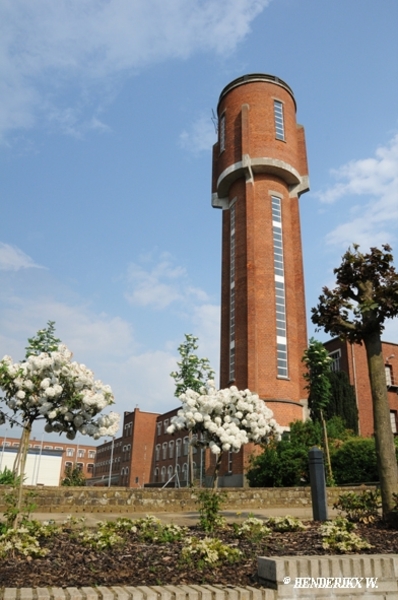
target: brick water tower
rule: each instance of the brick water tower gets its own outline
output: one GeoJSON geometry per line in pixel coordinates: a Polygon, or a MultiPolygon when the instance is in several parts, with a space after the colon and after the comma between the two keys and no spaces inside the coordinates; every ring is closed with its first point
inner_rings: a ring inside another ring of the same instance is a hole
{"type": "Polygon", "coordinates": [[[218,123],[218,141],[213,148],[212,206],[222,209],[222,279],[220,388],[236,385],[240,389],[249,388],[267,402],[280,426],[287,426],[292,420],[303,419],[306,394],[304,389],[302,356],[307,343],[304,284],[298,197],[309,189],[304,128],[296,123],[296,103],[292,90],[284,81],[272,75],[250,74],[232,81],[221,93],[217,109],[218,123]]]}

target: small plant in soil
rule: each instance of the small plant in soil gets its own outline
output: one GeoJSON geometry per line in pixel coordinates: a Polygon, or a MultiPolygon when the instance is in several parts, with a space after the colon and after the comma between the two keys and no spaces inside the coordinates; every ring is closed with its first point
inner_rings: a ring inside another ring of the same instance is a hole
{"type": "Polygon", "coordinates": [[[323,539],[323,548],[331,550],[335,552],[344,553],[356,552],[363,549],[370,549],[372,546],[352,531],[356,528],[356,525],[350,521],[339,516],[335,521],[330,521],[326,522],[320,526],[320,532],[323,539]]]}
{"type": "Polygon", "coordinates": [[[379,510],[381,507],[381,496],[379,490],[365,490],[361,493],[351,492],[346,492],[339,495],[338,501],[334,504],[334,508],[338,509],[341,513],[345,513],[348,520],[355,522],[360,522],[365,524],[374,522],[379,516],[379,510]]]}

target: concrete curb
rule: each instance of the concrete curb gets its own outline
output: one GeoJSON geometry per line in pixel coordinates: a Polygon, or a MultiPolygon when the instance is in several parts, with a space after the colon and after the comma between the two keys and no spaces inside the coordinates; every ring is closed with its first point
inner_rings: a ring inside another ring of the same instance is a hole
{"type": "Polygon", "coordinates": [[[136,587],[124,586],[99,587],[65,588],[23,588],[19,589],[9,588],[0,591],[0,600],[277,600],[277,593],[273,590],[248,587],[243,588],[231,586],[232,587],[206,585],[200,586],[192,585],[170,586],[140,586],[136,587]]]}
{"type": "Polygon", "coordinates": [[[268,588],[277,590],[277,600],[297,598],[304,600],[335,598],[355,599],[366,598],[377,600],[398,600],[398,557],[395,553],[381,555],[342,555],[306,556],[258,557],[258,574],[261,582],[268,588]]]}

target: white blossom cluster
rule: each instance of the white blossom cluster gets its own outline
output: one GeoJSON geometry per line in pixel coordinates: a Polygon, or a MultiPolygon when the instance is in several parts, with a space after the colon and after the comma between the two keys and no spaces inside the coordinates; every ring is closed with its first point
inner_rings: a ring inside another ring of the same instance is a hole
{"type": "Polygon", "coordinates": [[[60,344],[57,351],[29,356],[25,361],[15,364],[10,356],[4,356],[0,363],[0,387],[5,394],[4,403],[15,413],[19,413],[26,424],[42,417],[46,422],[45,431],[65,433],[68,439],[74,439],[77,432],[97,439],[102,436],[114,436],[118,430],[120,417],[117,413],[112,412],[108,415],[96,416],[104,409],[115,401],[110,387],[95,379],[92,371],[83,364],[72,361],[72,354],[65,345],[60,344]]]}
{"type": "Polygon", "coordinates": [[[243,445],[250,442],[259,442],[264,441],[273,434],[278,436],[283,432],[273,418],[273,413],[259,397],[248,390],[240,391],[234,386],[221,390],[217,390],[213,381],[208,381],[206,387],[202,388],[200,394],[189,389],[179,397],[183,406],[171,420],[171,424],[166,431],[171,435],[177,430],[188,429],[194,433],[203,435],[205,444],[215,455],[223,451],[230,451],[238,452],[243,445]]]}

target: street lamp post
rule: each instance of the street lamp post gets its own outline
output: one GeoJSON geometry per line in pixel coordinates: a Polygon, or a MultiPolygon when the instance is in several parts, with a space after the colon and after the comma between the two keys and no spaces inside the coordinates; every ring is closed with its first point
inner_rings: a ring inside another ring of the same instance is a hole
{"type": "Polygon", "coordinates": [[[112,470],[113,462],[114,444],[115,437],[112,437],[111,451],[110,464],[108,479],[108,487],[112,486],[111,485],[112,470]]]}

